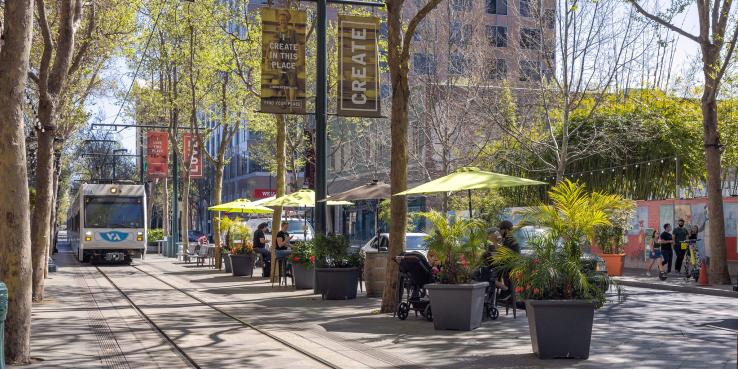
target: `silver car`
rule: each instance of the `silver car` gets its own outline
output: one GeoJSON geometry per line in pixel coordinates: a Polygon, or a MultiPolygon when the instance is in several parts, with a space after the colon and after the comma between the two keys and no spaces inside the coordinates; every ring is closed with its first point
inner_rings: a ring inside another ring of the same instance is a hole
{"type": "MultiPolygon", "coordinates": [[[[425,233],[406,233],[405,239],[406,251],[410,251],[419,252],[427,258],[428,251],[425,239],[429,235],[425,233]]],[[[389,244],[389,233],[381,233],[379,237],[386,237],[386,242],[376,242],[377,236],[375,236],[362,246],[360,252],[364,254],[369,253],[375,253],[379,251],[385,251],[389,244]],[[382,249],[378,251],[378,244],[381,244],[382,249]]]]}

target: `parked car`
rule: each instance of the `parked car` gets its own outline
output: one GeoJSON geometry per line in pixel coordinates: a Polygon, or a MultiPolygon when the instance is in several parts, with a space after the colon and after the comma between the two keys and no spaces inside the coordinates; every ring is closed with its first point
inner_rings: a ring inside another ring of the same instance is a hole
{"type": "MultiPolygon", "coordinates": [[[[428,248],[425,239],[429,235],[425,233],[406,233],[405,239],[406,251],[413,251],[421,253],[427,258],[428,248]]],[[[375,253],[379,251],[387,251],[387,247],[389,246],[389,233],[381,233],[379,236],[386,239],[378,243],[376,235],[361,247],[360,252],[364,254],[369,253],[375,253]]]]}
{"type": "MultiPolygon", "coordinates": [[[[314,236],[314,231],[311,222],[298,218],[288,218],[285,220],[289,222],[288,233],[293,237],[291,242],[302,242],[306,240],[312,240],[314,236]]],[[[265,237],[268,244],[271,244],[272,232],[279,232],[278,231],[278,226],[276,231],[272,225],[272,218],[255,218],[246,220],[246,224],[250,229],[252,233],[256,230],[259,224],[263,223],[267,223],[270,232],[265,232],[265,237]]]]}

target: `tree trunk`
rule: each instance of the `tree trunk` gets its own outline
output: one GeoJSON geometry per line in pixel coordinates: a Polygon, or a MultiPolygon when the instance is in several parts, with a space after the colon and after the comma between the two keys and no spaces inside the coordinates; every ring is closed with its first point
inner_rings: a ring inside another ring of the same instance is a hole
{"type": "Polygon", "coordinates": [[[709,253],[710,257],[709,270],[709,279],[711,283],[720,284],[730,284],[731,282],[727,267],[725,239],[725,230],[723,206],[723,197],[721,185],[720,138],[718,128],[717,104],[714,91],[708,91],[708,86],[716,86],[708,81],[705,86],[701,107],[703,115],[703,121],[707,178],[709,229],[710,236],[709,253]]]}
{"type": "MultiPolygon", "coordinates": [[[[220,214],[213,213],[213,236],[215,247],[215,253],[216,267],[219,271],[221,268],[221,258],[222,250],[220,232],[220,214]]],[[[221,159],[216,163],[215,168],[214,191],[214,205],[219,205],[222,201],[222,188],[224,165],[224,160],[221,159]]]]}
{"type": "MultiPolygon", "coordinates": [[[[391,114],[391,157],[390,180],[392,193],[396,193],[406,190],[408,177],[407,170],[408,155],[407,150],[408,110],[409,86],[407,76],[409,66],[408,60],[403,60],[401,47],[402,43],[401,36],[403,29],[401,14],[402,2],[387,1],[387,12],[389,32],[389,56],[390,74],[393,88],[391,114]]],[[[397,279],[398,265],[392,259],[403,251],[405,246],[405,222],[407,215],[407,200],[405,196],[393,196],[390,206],[391,219],[389,248],[381,311],[387,313],[395,311],[397,300],[397,279]]]]}
{"type": "Polygon", "coordinates": [[[6,361],[11,364],[26,364],[30,362],[30,345],[32,290],[32,276],[29,199],[23,109],[22,110],[33,26],[33,1],[9,1],[4,4],[3,24],[0,32],[3,36],[0,45],[0,171],[3,177],[0,183],[0,256],[0,280],[7,285],[9,296],[7,318],[5,322],[5,349],[6,361]]]}
{"type": "MultiPolygon", "coordinates": [[[[43,301],[44,293],[44,270],[45,262],[44,258],[50,242],[49,236],[53,203],[53,185],[54,171],[53,167],[54,149],[54,130],[37,130],[38,142],[36,176],[36,193],[34,211],[31,227],[32,237],[33,283],[33,301],[38,302],[43,301]]],[[[46,126],[45,122],[53,116],[53,108],[47,107],[51,111],[45,111],[41,106],[39,110],[42,124],[46,126]]]]}
{"type": "Polygon", "coordinates": [[[54,168],[52,202],[52,209],[49,227],[50,232],[49,237],[50,242],[46,248],[46,251],[44,257],[44,265],[43,269],[44,273],[44,279],[48,278],[48,260],[50,255],[53,254],[53,249],[55,245],[57,227],[58,203],[59,177],[61,172],[60,167],[61,163],[59,154],[57,154],[54,163],[54,168]]]}
{"type": "MultiPolygon", "coordinates": [[[[286,153],[285,146],[286,130],[285,117],[281,114],[277,114],[276,117],[277,130],[276,135],[276,161],[277,165],[276,176],[276,198],[284,196],[285,192],[286,153]]],[[[277,244],[276,235],[280,225],[282,213],[282,207],[275,207],[272,219],[272,229],[271,278],[271,282],[276,282],[278,277],[275,272],[276,270],[276,248],[277,244]]]]}

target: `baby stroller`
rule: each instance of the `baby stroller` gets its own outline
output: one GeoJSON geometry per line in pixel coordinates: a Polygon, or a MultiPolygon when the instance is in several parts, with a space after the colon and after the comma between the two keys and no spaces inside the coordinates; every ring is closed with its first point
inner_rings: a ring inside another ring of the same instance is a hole
{"type": "Polygon", "coordinates": [[[396,310],[396,315],[401,320],[406,320],[411,309],[417,317],[418,312],[429,321],[432,321],[432,314],[429,297],[424,286],[429,283],[435,282],[435,278],[432,272],[432,268],[425,257],[421,254],[416,252],[403,252],[394,259],[399,265],[398,287],[397,291],[398,303],[396,310]]]}
{"type": "Polygon", "coordinates": [[[499,316],[499,311],[497,308],[497,301],[498,289],[496,286],[495,282],[498,277],[498,272],[494,269],[488,266],[482,266],[474,276],[474,280],[481,282],[488,282],[489,286],[487,287],[484,305],[484,313],[489,319],[496,320],[499,316]]]}

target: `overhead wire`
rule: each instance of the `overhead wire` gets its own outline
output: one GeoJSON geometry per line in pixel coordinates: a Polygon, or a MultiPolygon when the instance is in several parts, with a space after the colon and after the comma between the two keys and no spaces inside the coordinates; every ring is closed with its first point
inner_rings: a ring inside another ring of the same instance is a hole
{"type": "MultiPolygon", "coordinates": [[[[161,5],[153,26],[145,44],[145,46],[140,59],[137,64],[137,66],[130,84],[122,101],[114,119],[112,124],[115,124],[121,113],[123,108],[127,102],[129,96],[133,86],[135,83],[142,64],[146,56],[147,51],[154,34],[157,28],[158,24],[167,2],[165,0],[161,5]]],[[[119,130],[115,132],[118,133],[125,129],[130,127],[123,127],[119,130]]]]}

